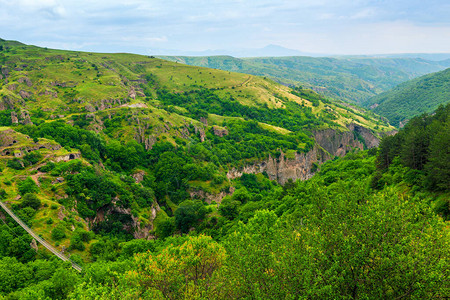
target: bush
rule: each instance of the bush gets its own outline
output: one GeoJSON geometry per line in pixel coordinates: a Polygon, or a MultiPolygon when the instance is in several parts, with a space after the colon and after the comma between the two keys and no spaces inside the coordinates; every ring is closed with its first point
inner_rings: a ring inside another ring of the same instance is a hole
{"type": "Polygon", "coordinates": [[[170,236],[174,233],[176,228],[175,223],[175,219],[173,218],[167,218],[159,223],[156,228],[155,232],[158,238],[162,238],[163,239],[170,236]]]}
{"type": "Polygon", "coordinates": [[[34,151],[24,156],[24,160],[26,165],[33,165],[39,162],[42,158],[43,157],[41,153],[37,151],[34,151]]]}
{"type": "Polygon", "coordinates": [[[24,180],[19,183],[18,186],[19,193],[22,195],[29,193],[36,193],[40,190],[39,189],[35,182],[29,177],[26,177],[28,178],[24,180]]]}
{"type": "Polygon", "coordinates": [[[60,226],[58,226],[52,230],[51,235],[52,239],[58,241],[64,239],[66,236],[64,227],[60,226]]]}
{"type": "Polygon", "coordinates": [[[230,220],[232,220],[238,216],[239,212],[239,207],[241,204],[241,202],[234,200],[231,199],[231,197],[225,197],[222,201],[219,207],[219,211],[222,216],[230,220]]]}
{"type": "Polygon", "coordinates": [[[47,219],[46,224],[50,225],[54,223],[53,219],[52,218],[48,218],[50,219],[47,219]]]}
{"type": "Polygon", "coordinates": [[[17,170],[21,170],[24,169],[23,163],[22,160],[21,160],[17,158],[13,158],[12,160],[8,160],[7,165],[7,167],[17,170]]]}
{"type": "Polygon", "coordinates": [[[197,225],[198,222],[206,216],[207,210],[201,201],[193,201],[189,200],[181,203],[175,212],[175,221],[176,225],[183,233],[187,233],[191,227],[197,225]]]}
{"type": "Polygon", "coordinates": [[[72,236],[70,243],[69,249],[74,250],[84,251],[85,250],[85,246],[82,241],[80,237],[81,236],[76,234],[72,236]]]}
{"type": "Polygon", "coordinates": [[[41,206],[41,202],[37,197],[36,195],[31,193],[26,193],[22,198],[22,202],[21,204],[22,208],[29,207],[30,207],[36,210],[41,206]]]}

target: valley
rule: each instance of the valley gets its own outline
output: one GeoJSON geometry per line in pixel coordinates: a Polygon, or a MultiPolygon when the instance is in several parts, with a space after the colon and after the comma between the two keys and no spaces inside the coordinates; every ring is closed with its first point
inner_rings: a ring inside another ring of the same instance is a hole
{"type": "MultiPolygon", "coordinates": [[[[396,298],[406,294],[416,298],[445,297],[449,289],[449,188],[449,103],[441,95],[449,81],[444,78],[430,87],[428,97],[436,100],[422,116],[422,108],[406,116],[410,120],[403,129],[396,128],[398,118],[383,117],[356,104],[413,77],[442,69],[444,63],[413,59],[268,58],[239,60],[232,58],[164,58],[123,53],[112,54],[48,49],[0,39],[0,198],[26,225],[82,269],[81,275],[71,269],[72,263],[59,261],[16,224],[9,215],[0,210],[0,280],[0,299],[185,299],[382,298],[396,298]],[[363,73],[356,81],[355,69],[363,73]],[[341,89],[331,89],[340,81],[341,89]],[[300,72],[309,63],[310,70],[300,72]]],[[[406,83],[391,91],[403,88],[402,95],[416,90],[406,83]]],[[[380,112],[391,100],[378,100],[380,112]]]]}

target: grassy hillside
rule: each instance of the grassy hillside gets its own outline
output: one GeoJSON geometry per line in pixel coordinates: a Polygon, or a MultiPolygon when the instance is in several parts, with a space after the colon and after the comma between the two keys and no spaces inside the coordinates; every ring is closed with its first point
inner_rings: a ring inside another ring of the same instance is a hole
{"type": "Polygon", "coordinates": [[[332,58],[322,57],[318,58],[312,57],[280,57],[246,58],[242,59],[226,56],[198,57],[171,57],[167,56],[162,58],[191,65],[207,67],[268,77],[285,84],[300,85],[313,89],[329,97],[353,103],[362,103],[367,99],[391,88],[398,84],[421,75],[441,70],[450,66],[448,61],[437,62],[414,58],[377,58],[355,57],[340,57],[332,58]]]}
{"type": "Polygon", "coordinates": [[[366,105],[373,105],[373,111],[388,118],[391,124],[398,127],[400,123],[410,119],[415,116],[425,112],[430,113],[434,111],[439,105],[448,103],[450,100],[450,68],[443,71],[426,75],[421,77],[404,83],[390,90],[368,100],[366,105]]]}
{"type": "MultiPolygon", "coordinates": [[[[121,53],[117,54],[88,53],[47,49],[1,40],[0,48],[0,195],[37,233],[81,263],[95,260],[108,238],[116,239],[117,243],[139,238],[164,237],[180,230],[189,231],[190,227],[174,223],[176,211],[183,211],[186,201],[199,209],[205,207],[211,215],[217,215],[217,205],[206,205],[233,193],[238,183],[228,172],[270,161],[305,159],[305,170],[315,172],[322,157],[333,158],[336,153],[328,152],[316,144],[314,133],[322,129],[347,134],[347,142],[357,140],[352,145],[344,145],[335,140],[342,154],[354,147],[363,148],[363,134],[380,136],[394,129],[376,114],[348,105],[333,103],[311,90],[302,88],[292,89],[263,77],[186,65],[152,57],[121,53]],[[359,132],[348,131],[351,126],[368,130],[359,132]]],[[[270,186],[277,177],[260,171],[257,177],[261,185],[270,186]]],[[[25,246],[17,256],[28,253],[25,246]]],[[[307,176],[291,172],[291,177],[307,176]]],[[[23,245],[30,244],[24,235],[23,245]]],[[[45,256],[46,252],[40,249],[38,253],[45,256]]]]}
{"type": "Polygon", "coordinates": [[[1,40],[0,117],[0,197],[26,224],[82,267],[85,272],[80,275],[34,242],[11,218],[0,211],[0,299],[206,299],[394,298],[410,295],[415,298],[443,297],[448,294],[448,226],[443,219],[448,217],[448,159],[439,160],[448,142],[448,108],[441,109],[432,117],[420,117],[398,138],[387,139],[377,160],[374,149],[357,152],[394,128],[373,114],[344,103],[333,103],[311,90],[297,87],[292,89],[261,77],[191,66],[138,55],[85,53],[44,49],[1,40]],[[385,156],[388,163],[378,167],[374,164],[385,156]],[[310,180],[293,182],[298,178],[310,180]]]}

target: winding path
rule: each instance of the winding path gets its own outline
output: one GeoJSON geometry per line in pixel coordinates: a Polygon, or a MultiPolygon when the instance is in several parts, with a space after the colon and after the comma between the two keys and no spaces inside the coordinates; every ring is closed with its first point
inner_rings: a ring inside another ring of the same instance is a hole
{"type": "Polygon", "coordinates": [[[6,206],[6,204],[0,201],[0,205],[18,224],[24,229],[36,240],[55,255],[58,257],[62,260],[71,262],[73,268],[81,273],[82,269],[80,266],[73,262],[66,256],[60,252],[58,250],[48,243],[33,231],[22,221],[6,206]]]}

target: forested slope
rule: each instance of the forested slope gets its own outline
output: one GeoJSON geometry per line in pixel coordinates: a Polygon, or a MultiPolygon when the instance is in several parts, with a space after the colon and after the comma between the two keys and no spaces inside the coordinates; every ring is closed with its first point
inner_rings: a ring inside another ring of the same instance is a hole
{"type": "MultiPolygon", "coordinates": [[[[415,298],[445,297],[449,291],[450,233],[447,221],[450,215],[448,210],[449,188],[435,188],[422,179],[429,171],[408,168],[402,158],[394,154],[388,167],[381,164],[388,141],[383,143],[378,155],[373,151],[350,153],[345,157],[323,164],[319,173],[309,180],[278,186],[261,177],[248,174],[239,179],[236,192],[222,201],[218,211],[214,214],[198,205],[194,210],[187,202],[175,216],[175,222],[193,222],[195,229],[187,235],[154,240],[134,240],[122,243],[110,238],[97,241],[89,247],[97,262],[85,265],[86,274],[81,278],[57,263],[38,260],[25,263],[6,258],[0,260],[4,264],[9,263],[8,274],[15,281],[2,282],[2,292],[17,297],[51,296],[58,292],[58,296],[80,299],[86,298],[135,299],[199,298],[218,299],[252,298],[279,299],[305,297],[331,298],[358,297],[373,299],[398,297],[415,298]],[[18,269],[24,277],[15,276],[18,269]],[[55,275],[48,275],[57,270],[55,275]]],[[[438,113],[439,117],[429,119],[432,127],[448,125],[448,107],[438,113]]],[[[412,128],[411,124],[399,137],[408,138],[412,128]]],[[[448,142],[448,132],[440,131],[445,137],[448,142]]],[[[432,140],[439,138],[433,134],[432,140]]]]}
{"type": "Polygon", "coordinates": [[[406,121],[417,115],[425,112],[430,113],[434,111],[439,105],[448,103],[450,100],[450,68],[443,71],[426,75],[421,77],[404,83],[391,90],[372,98],[367,101],[367,105],[374,107],[373,111],[389,119],[390,123],[395,126],[399,126],[400,123],[406,123],[406,121]]]}

